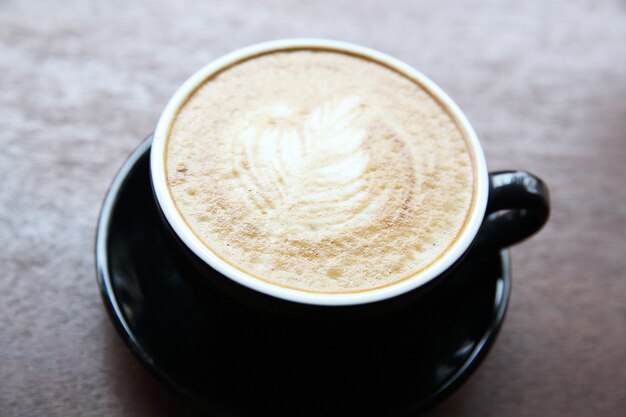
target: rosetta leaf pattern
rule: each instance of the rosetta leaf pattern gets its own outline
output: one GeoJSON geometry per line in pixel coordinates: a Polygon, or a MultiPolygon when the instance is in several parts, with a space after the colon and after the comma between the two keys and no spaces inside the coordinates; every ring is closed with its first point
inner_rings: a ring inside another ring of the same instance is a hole
{"type": "Polygon", "coordinates": [[[269,113],[268,124],[251,126],[244,133],[244,146],[237,163],[237,169],[243,173],[240,177],[250,199],[258,209],[265,213],[275,213],[284,222],[312,228],[343,224],[368,207],[371,201],[365,176],[369,159],[363,146],[366,135],[365,129],[359,124],[359,98],[347,98],[342,100],[334,100],[317,107],[299,119],[290,116],[291,112],[283,106],[277,107],[285,117],[275,117],[269,113]]]}

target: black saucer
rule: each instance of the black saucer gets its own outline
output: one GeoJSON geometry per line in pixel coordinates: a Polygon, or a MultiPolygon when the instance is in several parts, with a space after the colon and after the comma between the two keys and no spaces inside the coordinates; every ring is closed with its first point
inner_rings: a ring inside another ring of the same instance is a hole
{"type": "Polygon", "coordinates": [[[372,416],[410,416],[440,400],[457,388],[479,364],[493,343],[505,315],[511,286],[508,252],[483,255],[470,254],[454,273],[424,298],[395,312],[349,324],[315,324],[253,311],[216,291],[209,293],[187,283],[176,268],[166,248],[149,180],[149,138],[132,154],[115,179],[106,198],[99,222],[96,253],[98,280],[105,305],[121,336],[142,363],[169,386],[215,416],[372,416]]]}

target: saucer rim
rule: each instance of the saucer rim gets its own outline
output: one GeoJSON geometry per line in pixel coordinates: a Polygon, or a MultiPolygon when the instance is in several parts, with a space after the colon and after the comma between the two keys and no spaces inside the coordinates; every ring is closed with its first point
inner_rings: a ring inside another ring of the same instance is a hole
{"type": "MultiPolygon", "coordinates": [[[[138,162],[143,155],[151,151],[152,133],[133,150],[116,174],[107,191],[98,219],[95,247],[95,257],[96,277],[101,298],[109,317],[121,339],[144,367],[159,379],[170,389],[202,410],[216,412],[215,408],[209,409],[208,404],[195,396],[181,385],[158,365],[157,361],[144,349],[136,337],[119,304],[111,278],[109,264],[110,260],[107,248],[110,234],[112,215],[118,201],[120,192],[136,167],[138,162]]],[[[496,340],[507,313],[512,285],[510,252],[507,248],[498,252],[503,275],[497,280],[496,295],[492,309],[492,316],[482,336],[469,356],[447,380],[441,384],[427,397],[417,398],[415,402],[397,416],[411,415],[431,407],[449,396],[466,381],[481,364],[496,340]]]]}

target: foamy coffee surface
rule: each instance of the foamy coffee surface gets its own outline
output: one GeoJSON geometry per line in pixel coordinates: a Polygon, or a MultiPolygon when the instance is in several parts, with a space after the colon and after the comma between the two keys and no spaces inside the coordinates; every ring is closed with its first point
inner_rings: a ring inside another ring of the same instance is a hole
{"type": "Polygon", "coordinates": [[[308,50],[273,52],[243,61],[210,78],[191,95],[174,120],[169,135],[166,157],[167,180],[176,206],[192,230],[212,252],[245,273],[281,286],[326,293],[367,291],[405,279],[425,269],[448,249],[463,229],[472,204],[475,177],[472,155],[463,133],[446,110],[415,81],[377,62],[339,52],[308,50]]]}

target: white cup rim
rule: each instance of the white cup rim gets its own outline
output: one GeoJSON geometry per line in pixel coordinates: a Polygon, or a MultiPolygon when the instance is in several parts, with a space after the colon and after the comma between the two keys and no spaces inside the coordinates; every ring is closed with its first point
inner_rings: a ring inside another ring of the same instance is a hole
{"type": "Polygon", "coordinates": [[[271,41],[253,45],[234,51],[211,62],[192,75],[172,96],[160,117],[154,133],[150,158],[151,180],[158,204],[169,224],[180,239],[196,256],[223,275],[242,285],[265,294],[293,302],[316,305],[335,306],[357,305],[381,301],[409,292],[422,286],[444,273],[466,252],[472,243],[484,218],[488,195],[488,173],[483,152],[476,134],[463,112],[443,90],[427,77],[406,63],[378,51],[346,42],[322,39],[300,38],[271,41]],[[426,269],[411,277],[385,287],[355,293],[320,293],[283,287],[249,275],[220,258],[194,235],[177,209],[167,185],[164,157],[170,126],[179,109],[194,90],[209,76],[235,63],[263,53],[300,48],[305,49],[327,49],[350,53],[380,62],[413,79],[423,87],[453,115],[458,126],[463,129],[468,143],[472,147],[476,171],[475,187],[476,191],[473,207],[463,230],[456,240],[446,252],[426,269]]]}

